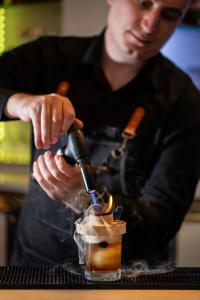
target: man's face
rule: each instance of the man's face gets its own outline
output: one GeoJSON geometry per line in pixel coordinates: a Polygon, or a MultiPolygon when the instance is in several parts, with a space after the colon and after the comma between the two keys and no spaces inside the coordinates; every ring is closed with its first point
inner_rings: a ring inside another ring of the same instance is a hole
{"type": "Polygon", "coordinates": [[[181,20],[189,5],[190,1],[188,0],[106,0],[110,6],[108,18],[107,34],[110,45],[109,47],[112,51],[113,58],[124,63],[130,63],[133,59],[137,58],[144,61],[158,53],[159,50],[168,39],[181,20]]]}

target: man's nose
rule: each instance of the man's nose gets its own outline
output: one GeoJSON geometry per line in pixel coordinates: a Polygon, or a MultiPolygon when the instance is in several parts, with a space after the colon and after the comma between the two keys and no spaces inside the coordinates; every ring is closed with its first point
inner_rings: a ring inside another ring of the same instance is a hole
{"type": "Polygon", "coordinates": [[[161,18],[160,10],[158,9],[153,9],[147,12],[146,12],[142,19],[141,24],[142,29],[144,33],[149,34],[154,34],[158,32],[159,30],[161,18]]]}

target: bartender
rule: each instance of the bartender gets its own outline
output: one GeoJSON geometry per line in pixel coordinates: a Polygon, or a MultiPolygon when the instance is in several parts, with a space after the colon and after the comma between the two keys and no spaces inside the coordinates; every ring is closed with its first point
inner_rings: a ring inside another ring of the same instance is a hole
{"type": "Polygon", "coordinates": [[[73,121],[84,130],[90,150],[91,162],[94,167],[96,184],[104,183],[115,200],[115,214],[121,214],[121,218],[127,222],[127,233],[124,240],[123,258],[125,262],[137,259],[145,259],[152,263],[165,259],[169,243],[176,234],[192,202],[200,171],[200,95],[188,76],[160,54],[159,50],[168,39],[182,19],[192,1],[186,0],[107,0],[109,10],[106,29],[98,36],[78,38],[74,37],[43,37],[5,53],[0,59],[0,117],[2,121],[17,119],[31,123],[33,128],[31,172],[36,180],[31,180],[28,193],[19,219],[12,261],[12,265],[58,264],[77,259],[77,248],[73,239],[74,223],[88,205],[90,200],[84,189],[80,170],[77,165],[69,165],[62,156],[57,155],[57,150],[66,146],[68,131],[73,121]],[[139,107],[144,113],[134,138],[130,139],[122,151],[118,151],[123,141],[123,134],[133,114],[139,107]],[[62,83],[68,86],[62,94],[62,83]]]}

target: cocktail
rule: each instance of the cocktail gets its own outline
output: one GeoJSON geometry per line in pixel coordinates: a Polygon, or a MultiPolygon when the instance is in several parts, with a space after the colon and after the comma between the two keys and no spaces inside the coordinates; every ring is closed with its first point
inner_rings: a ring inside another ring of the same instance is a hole
{"type": "Polygon", "coordinates": [[[95,215],[95,213],[91,213],[82,220],[80,219],[76,221],[76,229],[77,233],[81,236],[84,246],[83,247],[83,252],[85,267],[85,275],[86,279],[90,280],[105,281],[110,281],[117,280],[121,278],[121,265],[122,243],[122,236],[126,231],[126,222],[119,220],[113,220],[113,213],[99,215],[95,215]]]}

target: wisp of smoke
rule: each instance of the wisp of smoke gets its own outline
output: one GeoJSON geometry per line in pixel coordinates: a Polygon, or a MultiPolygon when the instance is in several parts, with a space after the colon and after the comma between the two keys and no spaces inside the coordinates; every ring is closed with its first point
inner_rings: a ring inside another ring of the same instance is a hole
{"type": "Polygon", "coordinates": [[[129,266],[124,265],[123,267],[122,265],[122,277],[127,278],[135,278],[142,275],[159,274],[170,272],[175,269],[175,264],[172,262],[168,262],[158,263],[158,264],[153,266],[153,267],[145,260],[135,260],[137,261],[132,261],[132,263],[129,263],[129,266]]]}

